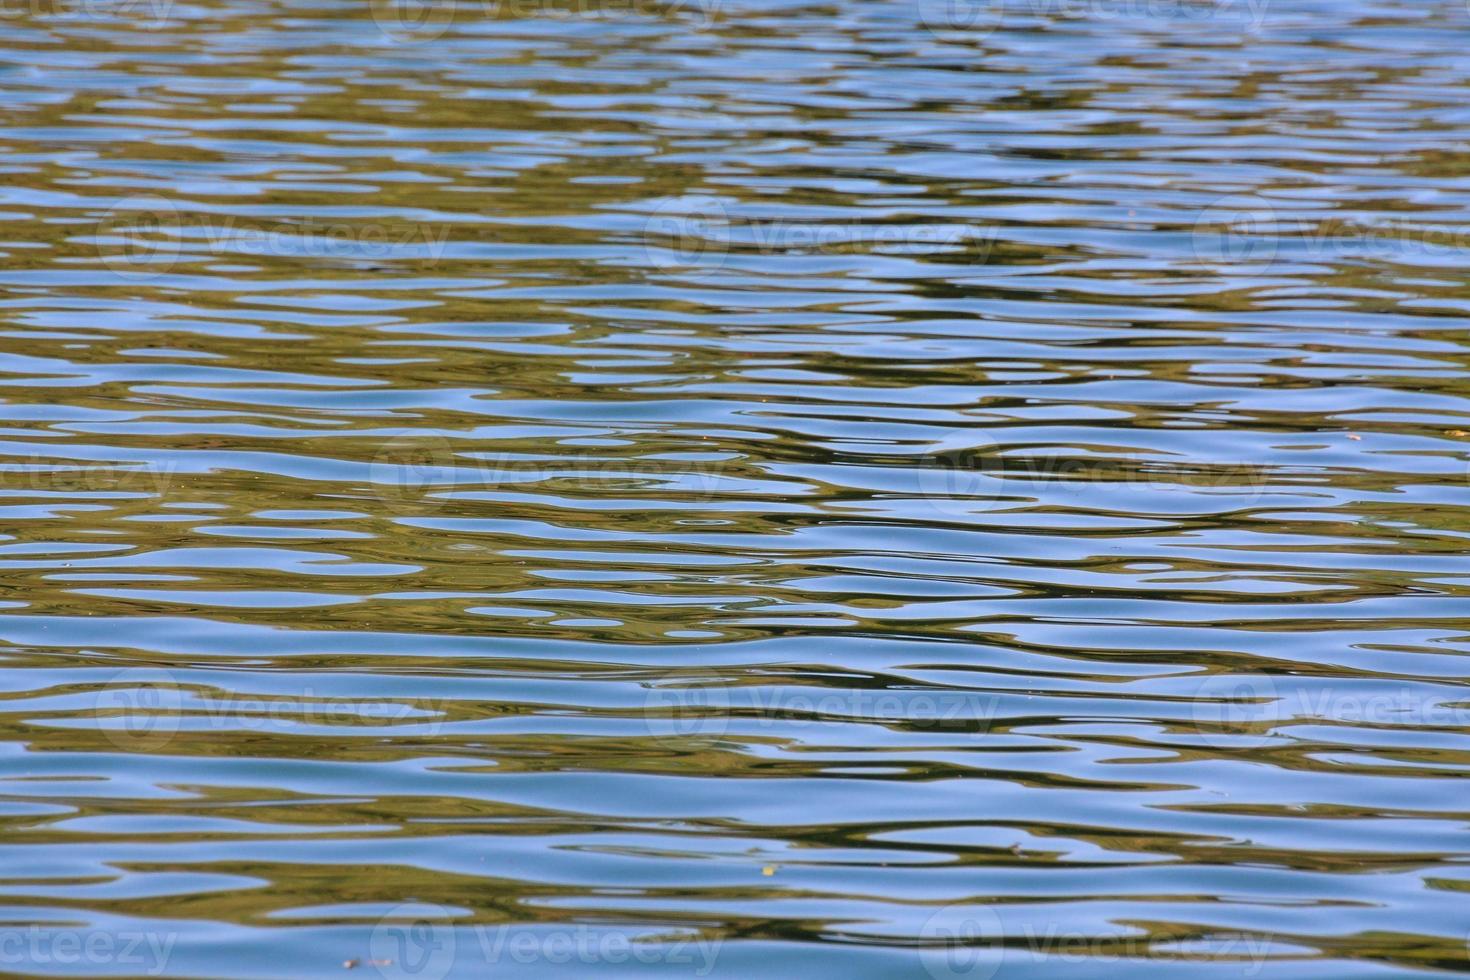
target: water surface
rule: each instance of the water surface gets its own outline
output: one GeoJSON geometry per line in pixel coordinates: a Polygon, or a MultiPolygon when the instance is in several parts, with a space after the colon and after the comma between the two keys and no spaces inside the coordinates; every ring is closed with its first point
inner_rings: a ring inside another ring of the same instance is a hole
{"type": "Polygon", "coordinates": [[[728,976],[831,978],[1380,977],[1467,970],[1467,859],[1470,344],[1470,10],[1461,2],[1114,0],[488,3],[26,0],[0,16],[0,725],[0,973],[237,977],[728,976]]]}

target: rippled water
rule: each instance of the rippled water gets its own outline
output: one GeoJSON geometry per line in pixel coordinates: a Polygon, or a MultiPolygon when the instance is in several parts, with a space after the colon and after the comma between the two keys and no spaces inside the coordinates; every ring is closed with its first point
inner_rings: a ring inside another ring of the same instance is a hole
{"type": "Polygon", "coordinates": [[[949,0],[479,2],[8,0],[1,10],[0,577],[4,750],[0,766],[0,972],[86,975],[470,977],[644,974],[805,977],[1371,977],[1467,970],[1467,835],[1470,348],[1470,10],[1458,0],[949,0]]]}

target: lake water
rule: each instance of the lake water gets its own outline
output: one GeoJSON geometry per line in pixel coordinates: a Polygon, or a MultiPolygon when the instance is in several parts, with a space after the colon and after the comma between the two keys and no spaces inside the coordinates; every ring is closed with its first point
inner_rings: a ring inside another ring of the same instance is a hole
{"type": "Polygon", "coordinates": [[[0,725],[0,973],[367,978],[670,976],[845,978],[1367,978],[1470,971],[1470,602],[1470,8],[1461,0],[829,0],[500,0],[4,0],[0,5],[0,725]]]}

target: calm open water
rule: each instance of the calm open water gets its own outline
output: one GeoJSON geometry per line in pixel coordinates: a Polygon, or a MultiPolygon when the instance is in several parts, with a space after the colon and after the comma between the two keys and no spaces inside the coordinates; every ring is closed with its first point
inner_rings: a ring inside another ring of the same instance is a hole
{"type": "Polygon", "coordinates": [[[1470,971],[1470,482],[1470,10],[1462,0],[574,1],[4,0],[0,7],[0,725],[0,973],[367,978],[674,976],[841,978],[1366,978],[1470,971]]]}

